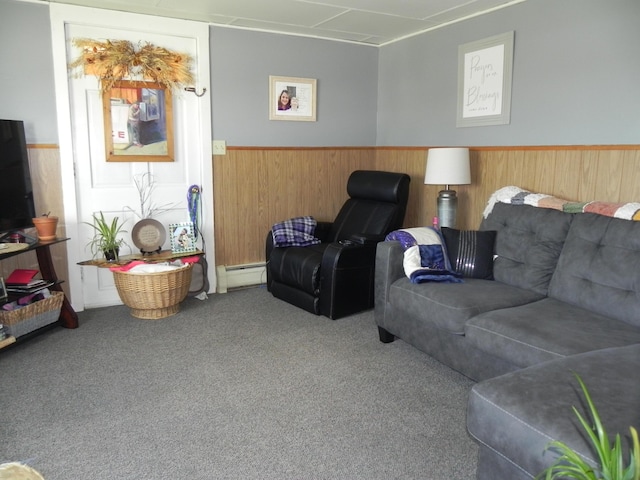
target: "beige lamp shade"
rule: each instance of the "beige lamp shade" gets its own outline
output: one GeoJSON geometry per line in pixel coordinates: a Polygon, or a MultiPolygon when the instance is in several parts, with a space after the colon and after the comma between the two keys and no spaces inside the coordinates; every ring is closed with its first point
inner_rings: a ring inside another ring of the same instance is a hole
{"type": "Polygon", "coordinates": [[[432,148],[428,150],[426,170],[424,183],[432,185],[444,185],[448,187],[450,185],[464,185],[472,183],[471,182],[469,152],[469,148],[432,148]]]}

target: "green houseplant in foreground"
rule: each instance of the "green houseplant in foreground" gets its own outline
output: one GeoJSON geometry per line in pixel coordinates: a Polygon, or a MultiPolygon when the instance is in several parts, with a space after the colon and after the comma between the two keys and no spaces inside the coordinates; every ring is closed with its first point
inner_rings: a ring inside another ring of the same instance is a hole
{"type": "Polygon", "coordinates": [[[117,237],[122,233],[127,233],[123,228],[124,224],[119,222],[119,218],[115,216],[110,223],[106,220],[102,211],[99,215],[93,214],[93,223],[86,223],[94,228],[94,235],[88,245],[89,245],[94,256],[99,252],[103,252],[108,261],[118,260],[120,247],[125,243],[124,240],[117,237]]]}
{"type": "Polygon", "coordinates": [[[556,462],[540,474],[537,478],[547,480],[564,479],[587,480],[640,480],[640,445],[637,430],[631,425],[630,430],[632,443],[629,455],[628,465],[625,466],[625,461],[620,434],[616,434],[614,442],[610,441],[599,415],[586,386],[580,377],[576,375],[588,406],[592,424],[574,407],[572,407],[592,444],[598,458],[598,465],[594,467],[584,461],[582,457],[561,441],[550,442],[548,448],[558,451],[560,455],[556,462]]]}

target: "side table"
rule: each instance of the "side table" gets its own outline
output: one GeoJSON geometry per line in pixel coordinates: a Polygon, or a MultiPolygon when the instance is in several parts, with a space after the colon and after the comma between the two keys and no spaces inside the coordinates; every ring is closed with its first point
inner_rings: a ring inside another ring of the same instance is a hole
{"type": "MultiPolygon", "coordinates": [[[[21,250],[0,254],[0,260],[2,260],[31,251],[35,250],[41,275],[45,279],[54,282],[50,289],[56,291],[63,292],[61,285],[63,280],[58,278],[54,266],[49,246],[68,241],[68,238],[59,238],[54,240],[46,242],[38,241],[21,250]]],[[[61,309],[60,320],[63,327],[72,329],[78,327],[78,317],[65,294],[61,309]]]]}
{"type": "MultiPolygon", "coordinates": [[[[130,308],[131,315],[141,319],[154,320],[168,317],[178,312],[180,303],[187,295],[191,281],[192,269],[192,263],[183,268],[164,272],[137,274],[132,274],[125,271],[113,271],[114,281],[120,298],[124,304],[130,308]]],[[[91,265],[100,268],[107,268],[126,265],[133,261],[142,261],[146,263],[162,263],[181,258],[204,255],[203,251],[199,251],[177,254],[170,251],[162,251],[157,253],[122,256],[117,261],[95,260],[80,262],[80,265],[91,265]]]]}

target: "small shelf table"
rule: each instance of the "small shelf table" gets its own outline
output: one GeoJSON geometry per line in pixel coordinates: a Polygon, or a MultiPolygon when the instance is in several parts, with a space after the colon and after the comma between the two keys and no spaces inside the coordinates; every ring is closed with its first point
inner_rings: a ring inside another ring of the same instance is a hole
{"type": "Polygon", "coordinates": [[[163,250],[157,253],[122,255],[117,261],[108,261],[104,258],[88,260],[78,262],[78,265],[85,266],[95,266],[101,268],[108,268],[127,265],[133,261],[143,261],[149,263],[156,263],[167,262],[181,258],[204,255],[204,252],[200,250],[189,252],[175,253],[170,250],[163,250]]]}
{"type": "MultiPolygon", "coordinates": [[[[54,282],[49,288],[52,290],[62,292],[61,284],[63,280],[58,278],[53,262],[49,246],[68,241],[68,238],[58,238],[47,242],[40,241],[27,245],[29,246],[20,250],[4,253],[0,253],[0,260],[2,260],[31,251],[35,250],[38,262],[39,268],[42,278],[54,282]]],[[[78,316],[65,295],[61,309],[60,318],[61,325],[66,328],[74,329],[78,327],[78,316]]]]}
{"type": "MultiPolygon", "coordinates": [[[[125,305],[129,307],[132,316],[143,319],[159,319],[178,313],[179,303],[187,296],[192,274],[192,266],[190,265],[184,269],[136,275],[115,270],[113,272],[115,284],[120,298],[125,305]]],[[[106,268],[124,266],[134,261],[141,261],[152,264],[168,262],[181,258],[200,256],[205,253],[200,250],[176,253],[168,250],[155,253],[120,256],[117,261],[106,261],[106,259],[96,259],[80,262],[79,265],[106,268]]]]}
{"type": "MultiPolygon", "coordinates": [[[[62,279],[59,279],[56,273],[49,246],[68,241],[68,238],[58,238],[54,240],[46,242],[38,241],[18,250],[14,250],[9,252],[0,253],[0,260],[2,260],[31,251],[35,250],[37,258],[39,269],[43,279],[53,282],[53,285],[47,287],[51,290],[64,293],[61,287],[62,279]]],[[[78,317],[65,294],[64,296],[58,323],[65,328],[74,329],[78,327],[78,317]]],[[[16,342],[16,338],[12,336],[8,336],[0,341],[0,350],[16,342]]],[[[23,337],[31,336],[34,332],[31,332],[23,337]]]]}

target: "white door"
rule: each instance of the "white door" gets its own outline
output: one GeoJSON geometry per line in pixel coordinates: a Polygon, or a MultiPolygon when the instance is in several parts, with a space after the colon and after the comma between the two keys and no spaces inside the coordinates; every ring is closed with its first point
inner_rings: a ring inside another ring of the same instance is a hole
{"type": "Polygon", "coordinates": [[[198,93],[209,86],[208,28],[207,24],[55,4],[51,5],[52,31],[54,39],[54,66],[56,73],[61,160],[63,170],[67,234],[70,238],[69,261],[72,303],[76,309],[111,305],[120,303],[110,270],[91,266],[77,266],[78,262],[92,258],[92,252],[87,245],[94,231],[86,222],[91,222],[93,214],[103,212],[108,220],[116,216],[126,222],[124,238],[129,247],[125,246],[121,254],[138,252],[131,239],[131,232],[140,215],[140,190],[135,186],[146,178],[153,178],[154,189],[145,206],[164,207],[162,213],[152,216],[168,229],[163,249],[170,249],[169,223],[190,221],[187,205],[188,188],[193,184],[201,186],[202,231],[211,270],[209,274],[212,291],[215,287],[213,252],[213,214],[210,99],[208,93],[201,97],[185,91],[172,91],[173,123],[165,128],[173,128],[175,161],[169,162],[108,162],[106,157],[103,103],[98,81],[93,75],[69,75],[66,68],[64,74],[60,70],[61,56],[65,67],[79,56],[80,51],[71,41],[77,37],[101,40],[127,40],[136,45],[149,43],[192,56],[198,93]]]}

